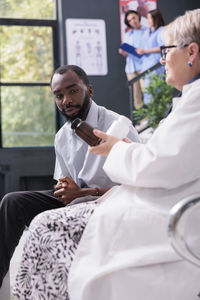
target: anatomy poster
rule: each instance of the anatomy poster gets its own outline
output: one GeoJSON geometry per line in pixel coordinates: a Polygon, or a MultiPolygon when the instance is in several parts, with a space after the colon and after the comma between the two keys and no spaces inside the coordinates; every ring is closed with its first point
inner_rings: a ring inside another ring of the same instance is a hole
{"type": "Polygon", "coordinates": [[[133,10],[138,11],[138,12],[141,16],[141,24],[144,26],[148,26],[146,16],[149,10],[153,10],[153,9],[157,8],[157,0],[119,0],[120,12],[120,16],[121,34],[121,41],[123,42],[124,35],[125,33],[128,29],[124,23],[124,19],[125,13],[129,10],[133,10]]]}
{"type": "Polygon", "coordinates": [[[107,64],[107,57],[106,34],[105,21],[101,19],[66,19],[66,32],[67,54],[67,63],[77,65],[84,69],[88,75],[105,75],[108,73],[107,64]]]}

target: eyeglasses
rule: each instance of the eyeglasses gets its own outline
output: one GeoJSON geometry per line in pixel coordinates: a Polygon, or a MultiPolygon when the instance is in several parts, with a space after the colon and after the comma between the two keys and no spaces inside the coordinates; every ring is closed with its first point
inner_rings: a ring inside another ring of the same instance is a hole
{"type": "Polygon", "coordinates": [[[161,56],[162,60],[166,60],[166,55],[169,51],[170,48],[174,48],[178,47],[183,48],[188,46],[188,44],[186,44],[182,46],[173,45],[167,46],[162,46],[160,47],[161,51],[161,56]]]}

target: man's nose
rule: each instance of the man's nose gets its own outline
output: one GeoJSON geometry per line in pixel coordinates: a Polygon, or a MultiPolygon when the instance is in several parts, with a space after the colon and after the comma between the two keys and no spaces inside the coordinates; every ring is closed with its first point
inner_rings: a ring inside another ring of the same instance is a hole
{"type": "Polygon", "coordinates": [[[64,105],[68,105],[73,102],[72,101],[72,100],[69,95],[64,95],[63,102],[64,105]]]}

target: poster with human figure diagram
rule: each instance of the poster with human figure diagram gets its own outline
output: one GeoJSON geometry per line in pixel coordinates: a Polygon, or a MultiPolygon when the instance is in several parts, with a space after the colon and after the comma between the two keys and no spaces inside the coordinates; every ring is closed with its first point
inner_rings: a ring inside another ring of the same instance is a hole
{"type": "Polygon", "coordinates": [[[134,10],[138,12],[140,14],[141,18],[141,24],[144,26],[148,26],[147,20],[146,17],[149,10],[152,10],[157,8],[157,0],[119,0],[120,14],[120,18],[121,38],[121,42],[123,42],[125,33],[129,30],[125,24],[124,23],[124,19],[125,15],[128,10],[134,10]]]}
{"type": "Polygon", "coordinates": [[[66,19],[66,32],[67,54],[67,63],[77,65],[85,70],[88,75],[107,75],[108,71],[107,62],[107,55],[106,36],[105,21],[101,19],[66,19]]]}

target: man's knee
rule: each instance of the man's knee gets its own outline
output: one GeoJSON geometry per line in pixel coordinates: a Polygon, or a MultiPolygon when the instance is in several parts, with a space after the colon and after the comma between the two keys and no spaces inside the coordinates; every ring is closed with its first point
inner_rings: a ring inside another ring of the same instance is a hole
{"type": "Polygon", "coordinates": [[[1,201],[0,206],[1,207],[6,207],[4,206],[8,207],[16,205],[18,202],[20,198],[21,200],[21,192],[11,192],[6,194],[5,194],[1,201]]]}

